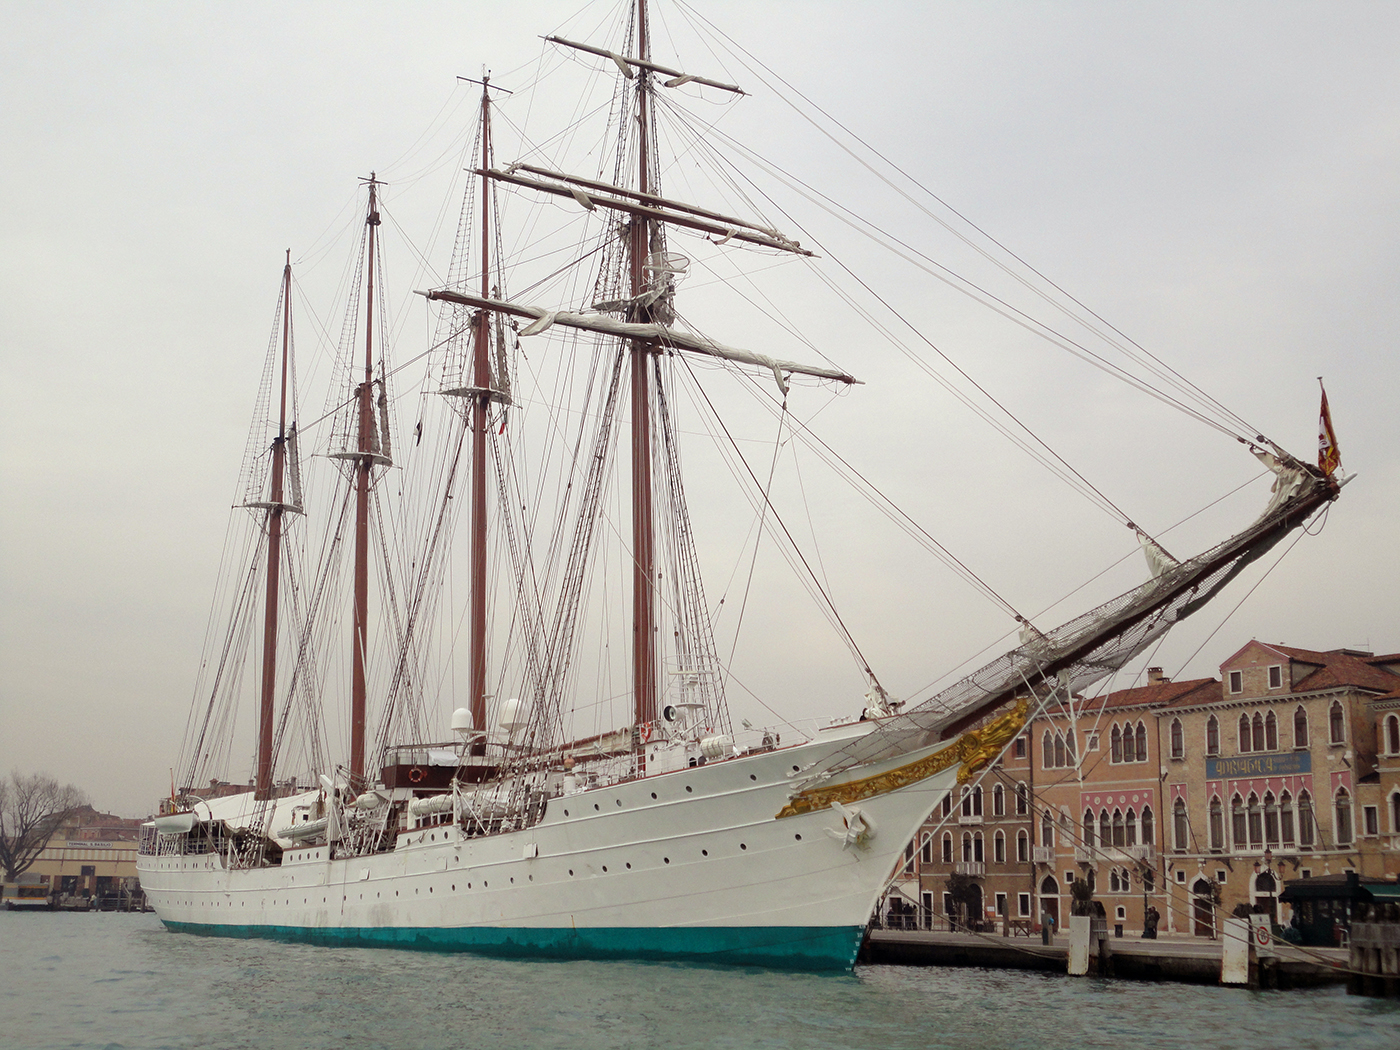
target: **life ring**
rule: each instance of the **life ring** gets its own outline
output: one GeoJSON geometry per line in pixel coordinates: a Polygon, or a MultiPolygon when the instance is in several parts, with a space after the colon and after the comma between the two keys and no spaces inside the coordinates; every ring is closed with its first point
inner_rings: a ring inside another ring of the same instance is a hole
{"type": "Polygon", "coordinates": [[[408,775],[408,779],[415,784],[419,783],[423,780],[425,775],[423,770],[416,766],[411,768],[408,775]]]}
{"type": "Polygon", "coordinates": [[[653,725],[650,721],[639,726],[639,735],[641,742],[645,743],[651,739],[653,732],[653,725]]]}

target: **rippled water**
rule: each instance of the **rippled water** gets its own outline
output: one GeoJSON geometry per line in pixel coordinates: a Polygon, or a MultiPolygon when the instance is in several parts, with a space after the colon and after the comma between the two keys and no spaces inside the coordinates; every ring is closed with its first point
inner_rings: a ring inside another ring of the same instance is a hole
{"type": "Polygon", "coordinates": [[[1225,1043],[1291,1047],[1395,1049],[1400,1043],[1400,1004],[1347,997],[1341,988],[1264,993],[1182,985],[1105,981],[982,969],[862,967],[846,977],[676,965],[591,962],[520,962],[375,949],[339,949],[207,938],[167,932],[152,915],[0,913],[0,1046],[22,1050],[42,1048],[395,1048],[399,1050],[518,1048],[870,1048],[958,1048],[1210,1047],[1225,1043]]]}

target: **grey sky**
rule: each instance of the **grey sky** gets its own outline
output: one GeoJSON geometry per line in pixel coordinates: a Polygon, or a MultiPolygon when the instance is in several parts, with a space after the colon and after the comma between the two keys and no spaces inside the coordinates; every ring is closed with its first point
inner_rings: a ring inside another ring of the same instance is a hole
{"type": "MultiPolygon", "coordinates": [[[[327,323],[345,249],[328,239],[359,207],[355,178],[376,168],[406,232],[425,243],[451,174],[449,139],[474,119],[474,95],[453,81],[489,65],[505,88],[524,82],[553,30],[598,40],[612,4],[553,4],[8,4],[0,55],[0,180],[8,217],[0,233],[0,351],[8,384],[0,465],[0,769],[45,770],[88,789],[98,807],[143,814],[166,786],[182,733],[285,247],[311,296],[323,291],[327,323]]],[[[1206,638],[1274,562],[1271,556],[1169,639],[1156,658],[1174,676],[1205,675],[1251,636],[1306,647],[1400,648],[1400,451],[1395,344],[1400,333],[1400,9],[1391,4],[714,3],[700,9],[802,92],[1093,309],[1301,457],[1314,454],[1318,374],[1326,377],[1347,470],[1359,473],[1317,537],[1305,537],[1208,643],[1206,638]]],[[[1035,613],[1132,549],[1131,536],[1029,463],[865,330],[809,290],[794,310],[823,352],[867,381],[821,414],[822,434],[1017,606],[1035,613]]],[[[814,213],[809,227],[1143,525],[1161,530],[1254,474],[1243,450],[1007,325],[814,213]]],[[[893,693],[910,695],[996,640],[1010,625],[925,556],[874,531],[879,521],[835,489],[812,507],[826,570],[856,635],[893,693]]],[[[857,707],[862,686],[819,618],[795,609],[790,573],[779,563],[748,612],[735,670],[776,708],[826,716],[857,707]]],[[[976,264],[735,69],[724,70],[752,90],[721,127],[953,267],[976,264]]],[[[1184,531],[1177,554],[1191,554],[1263,505],[1261,485],[1184,531]]],[[[407,291],[433,283],[402,258],[400,360],[422,350],[427,325],[407,291]]],[[[725,527],[699,451],[690,480],[700,526],[725,527]]],[[[661,32],[655,58],[713,73],[708,51],[675,55],[661,32]]],[[[756,416],[736,424],[765,463],[772,421],[756,416]]],[[[716,339],[770,350],[722,317],[704,320],[716,339]]],[[[735,557],[722,540],[710,548],[721,592],[735,557]]],[[[828,395],[800,387],[793,410],[808,416],[828,395]]],[[[680,42],[684,19],[662,2],[659,14],[680,42]]],[[[1145,571],[1137,558],[1113,579],[1128,587],[1145,571]]],[[[531,130],[546,128],[550,113],[528,113],[531,130]]],[[[731,690],[736,715],[756,709],[731,690]]]]}

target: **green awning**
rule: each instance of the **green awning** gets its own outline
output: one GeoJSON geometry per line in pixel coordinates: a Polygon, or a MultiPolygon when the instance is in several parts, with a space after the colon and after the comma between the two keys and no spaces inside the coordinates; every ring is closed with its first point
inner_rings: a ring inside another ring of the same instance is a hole
{"type": "Polygon", "coordinates": [[[1373,900],[1389,902],[1400,902],[1400,883],[1363,883],[1362,888],[1369,892],[1373,900]]]}

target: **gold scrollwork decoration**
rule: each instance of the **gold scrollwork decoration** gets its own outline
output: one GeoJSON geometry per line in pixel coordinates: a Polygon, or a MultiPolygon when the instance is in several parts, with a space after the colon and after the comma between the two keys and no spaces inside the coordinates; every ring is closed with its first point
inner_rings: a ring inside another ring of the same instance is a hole
{"type": "Polygon", "coordinates": [[[961,762],[957,780],[962,784],[996,757],[1024,726],[1028,710],[1028,699],[1022,698],[1012,710],[979,729],[967,732],[946,748],[920,759],[875,775],[835,785],[816,787],[797,793],[776,815],[776,819],[829,808],[834,802],[846,805],[877,795],[889,793],[925,779],[961,762]]]}

